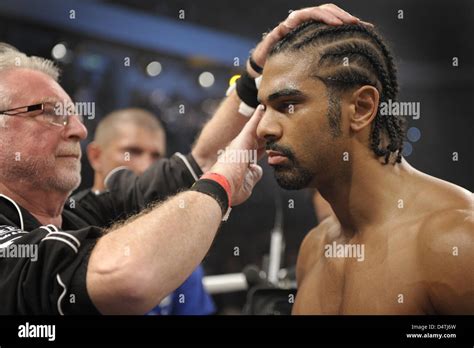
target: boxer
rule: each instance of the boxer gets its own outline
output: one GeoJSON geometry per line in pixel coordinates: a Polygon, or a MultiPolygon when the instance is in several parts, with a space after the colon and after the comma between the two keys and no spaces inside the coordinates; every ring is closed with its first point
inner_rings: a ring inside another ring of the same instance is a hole
{"type": "Polygon", "coordinates": [[[274,175],[279,185],[286,189],[317,188],[335,212],[309,233],[302,243],[297,264],[298,293],[293,309],[293,314],[474,314],[474,234],[472,210],[472,193],[461,187],[426,174],[412,167],[401,155],[404,135],[403,117],[383,114],[379,110],[382,103],[396,103],[398,88],[395,63],[385,42],[369,25],[351,24],[333,27],[314,21],[308,21],[295,28],[274,45],[264,66],[258,97],[266,109],[257,129],[258,136],[267,139],[268,162],[274,169],[274,175]]]}

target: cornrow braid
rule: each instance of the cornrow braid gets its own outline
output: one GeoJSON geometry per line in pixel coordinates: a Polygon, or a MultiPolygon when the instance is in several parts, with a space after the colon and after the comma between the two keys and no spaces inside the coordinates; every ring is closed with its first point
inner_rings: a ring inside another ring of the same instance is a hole
{"type": "MultiPolygon", "coordinates": [[[[393,58],[388,48],[378,34],[372,29],[362,25],[328,26],[322,23],[314,21],[309,21],[300,25],[275,44],[271,51],[270,56],[283,52],[293,52],[315,47],[319,56],[317,67],[327,72],[328,76],[314,75],[325,83],[333,94],[355,87],[363,85],[372,85],[380,92],[380,102],[396,101],[398,90],[397,73],[393,58]],[[343,59],[347,60],[351,64],[340,64],[343,59]]],[[[401,162],[404,133],[404,119],[398,116],[390,115],[380,115],[380,107],[372,123],[370,138],[370,146],[376,156],[385,158],[385,164],[389,163],[392,154],[396,155],[394,163],[401,162]],[[382,133],[388,137],[388,145],[383,146],[382,133]]]]}

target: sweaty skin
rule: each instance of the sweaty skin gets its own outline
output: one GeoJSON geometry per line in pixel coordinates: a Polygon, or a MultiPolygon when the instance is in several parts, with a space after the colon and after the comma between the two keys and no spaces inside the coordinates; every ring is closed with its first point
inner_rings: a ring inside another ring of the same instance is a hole
{"type": "Polygon", "coordinates": [[[327,115],[328,100],[324,84],[310,76],[312,67],[311,60],[303,53],[273,55],[266,63],[258,97],[267,108],[256,133],[269,142],[290,149],[296,161],[270,153],[269,164],[278,163],[281,167],[275,166],[275,176],[279,183],[297,182],[304,168],[308,182],[297,184],[318,189],[321,194],[332,206],[334,213],[308,234],[302,244],[297,265],[298,291],[292,314],[453,314],[474,313],[474,228],[472,212],[472,193],[451,183],[432,177],[413,168],[403,158],[402,163],[383,165],[369,147],[370,124],[375,114],[378,100],[370,87],[348,92],[340,98],[342,136],[331,137],[327,115]],[[352,256],[340,257],[325,253],[334,242],[338,245],[363,245],[363,257],[352,256]],[[350,160],[343,160],[346,153],[350,160]]]}

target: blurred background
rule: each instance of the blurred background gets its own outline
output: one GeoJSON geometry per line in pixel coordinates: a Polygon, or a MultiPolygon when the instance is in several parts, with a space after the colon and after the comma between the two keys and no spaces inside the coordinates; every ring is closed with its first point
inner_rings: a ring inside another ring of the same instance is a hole
{"type": "MultiPolygon", "coordinates": [[[[200,129],[215,110],[229,85],[229,80],[241,71],[250,50],[256,45],[262,33],[272,28],[289,15],[287,11],[323,3],[304,0],[196,0],[40,0],[1,0],[0,5],[0,40],[13,45],[25,53],[54,59],[63,70],[61,84],[74,101],[92,101],[96,103],[95,118],[86,121],[90,137],[82,145],[83,149],[92,138],[97,124],[104,115],[118,108],[137,106],[150,110],[162,121],[167,131],[168,156],[177,151],[187,153],[200,129]]],[[[472,157],[474,77],[473,55],[474,2],[469,0],[431,1],[417,0],[355,0],[349,1],[333,1],[336,5],[365,20],[374,23],[390,44],[398,65],[401,90],[400,101],[421,102],[420,119],[408,121],[409,130],[405,146],[405,158],[414,166],[427,173],[455,183],[473,191],[474,187],[472,157]],[[453,161],[453,152],[459,153],[457,161],[453,161]],[[459,66],[452,66],[455,56],[459,66]]],[[[265,174],[251,199],[231,214],[230,221],[224,224],[203,266],[209,275],[239,272],[249,264],[265,269],[268,259],[271,232],[274,226],[277,206],[280,210],[286,247],[282,266],[291,270],[295,263],[299,246],[306,233],[317,224],[312,203],[312,192],[282,190],[276,185],[271,168],[263,163],[265,174]]],[[[245,303],[246,291],[213,296],[220,313],[239,313],[245,303]]],[[[92,169],[83,155],[83,181],[80,189],[92,186],[92,169]]]]}

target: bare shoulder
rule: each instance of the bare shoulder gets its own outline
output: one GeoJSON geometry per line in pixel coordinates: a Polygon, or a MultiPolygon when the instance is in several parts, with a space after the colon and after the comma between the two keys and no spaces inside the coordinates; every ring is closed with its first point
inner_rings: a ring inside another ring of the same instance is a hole
{"type": "Polygon", "coordinates": [[[420,248],[435,247],[435,243],[456,242],[466,241],[466,238],[472,238],[474,233],[473,224],[474,195],[469,191],[461,187],[446,181],[425,175],[428,179],[425,189],[429,191],[426,195],[426,200],[430,201],[430,206],[428,206],[420,225],[419,236],[420,248]]]}
{"type": "Polygon", "coordinates": [[[300,284],[304,276],[304,275],[317,260],[320,256],[324,245],[331,239],[335,237],[340,231],[340,226],[338,220],[334,215],[330,215],[322,221],[306,235],[300,247],[297,264],[297,279],[300,284]]]}
{"type": "Polygon", "coordinates": [[[418,245],[419,251],[428,256],[431,253],[441,251],[448,245],[457,245],[464,244],[474,237],[473,221],[474,195],[469,191],[459,186],[440,179],[425,175],[426,186],[422,188],[429,191],[426,195],[426,200],[431,202],[424,215],[420,225],[418,237],[418,245]]]}
{"type": "Polygon", "coordinates": [[[462,313],[466,311],[474,312],[474,271],[474,231],[473,198],[472,194],[452,187],[447,187],[452,195],[446,196],[446,200],[439,210],[434,210],[424,217],[419,227],[417,242],[417,251],[422,273],[427,285],[429,296],[438,313],[462,313]]]}
{"type": "Polygon", "coordinates": [[[413,190],[416,190],[420,196],[424,197],[423,208],[429,211],[437,211],[449,209],[472,210],[473,206],[473,193],[462,187],[447,181],[429,175],[420,171],[416,171],[415,179],[412,183],[413,190]]]}
{"type": "Polygon", "coordinates": [[[455,209],[448,209],[432,212],[423,219],[418,234],[418,251],[421,252],[421,256],[430,258],[437,254],[454,251],[464,248],[473,247],[474,237],[474,220],[472,208],[468,209],[455,209]]]}

